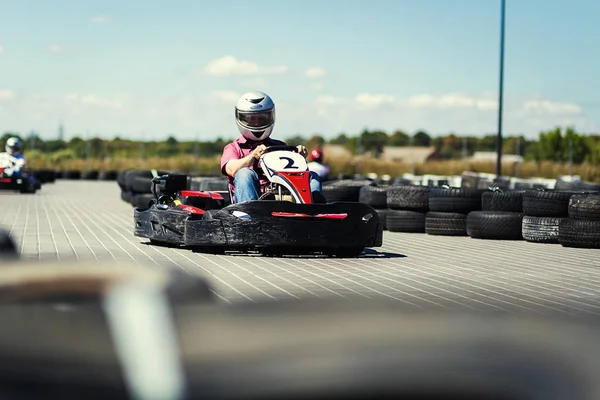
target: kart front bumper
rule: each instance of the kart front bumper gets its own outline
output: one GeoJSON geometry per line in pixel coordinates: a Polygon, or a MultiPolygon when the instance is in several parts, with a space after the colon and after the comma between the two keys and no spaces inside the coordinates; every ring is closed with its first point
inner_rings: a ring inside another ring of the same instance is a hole
{"type": "Polygon", "coordinates": [[[225,247],[235,249],[288,248],[300,249],[327,248],[351,248],[380,247],[382,243],[382,224],[376,211],[371,207],[365,204],[350,202],[338,202],[327,204],[298,204],[285,201],[252,201],[228,206],[209,215],[191,214],[175,209],[159,210],[154,207],[144,211],[134,210],[135,228],[135,235],[162,242],[188,246],[225,247]]]}

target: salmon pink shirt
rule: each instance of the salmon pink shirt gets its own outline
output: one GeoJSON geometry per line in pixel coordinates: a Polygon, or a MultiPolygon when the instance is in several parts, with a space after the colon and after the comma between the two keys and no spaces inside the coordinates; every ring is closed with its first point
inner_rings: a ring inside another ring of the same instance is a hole
{"type": "MultiPolygon", "coordinates": [[[[229,187],[232,193],[234,192],[233,179],[232,177],[228,176],[225,170],[225,166],[230,160],[243,158],[251,154],[254,149],[261,144],[264,144],[265,146],[286,145],[286,143],[282,141],[274,139],[268,139],[261,143],[248,141],[245,137],[241,136],[239,138],[225,146],[220,162],[222,174],[228,177],[229,187]]],[[[269,183],[261,168],[258,167],[258,160],[255,160],[249,168],[258,173],[260,181],[261,188],[263,188],[269,183]]]]}

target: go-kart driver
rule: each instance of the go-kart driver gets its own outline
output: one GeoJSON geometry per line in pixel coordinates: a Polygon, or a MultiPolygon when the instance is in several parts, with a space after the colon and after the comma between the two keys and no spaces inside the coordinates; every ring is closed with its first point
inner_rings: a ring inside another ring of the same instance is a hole
{"type": "Polygon", "coordinates": [[[0,168],[3,168],[0,174],[1,176],[15,178],[20,176],[22,168],[26,165],[26,159],[21,153],[21,141],[16,137],[10,137],[5,144],[5,152],[0,153],[0,168]]]}
{"type": "MultiPolygon", "coordinates": [[[[275,122],[275,105],[271,98],[263,92],[258,91],[246,93],[239,99],[235,108],[236,123],[241,136],[237,139],[225,146],[221,159],[221,172],[228,177],[229,185],[236,203],[252,200],[258,200],[269,182],[263,172],[258,166],[258,161],[268,146],[287,145],[282,141],[270,138],[275,122]]],[[[321,193],[321,181],[318,174],[310,172],[310,191],[321,193]]],[[[297,145],[298,153],[306,158],[307,154],[306,146],[297,145]]]]}

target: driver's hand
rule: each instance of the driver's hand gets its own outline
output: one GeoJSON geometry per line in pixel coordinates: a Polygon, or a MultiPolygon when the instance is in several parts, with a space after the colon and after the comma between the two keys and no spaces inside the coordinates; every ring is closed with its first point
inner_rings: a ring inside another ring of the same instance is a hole
{"type": "Polygon", "coordinates": [[[304,157],[306,157],[308,154],[306,147],[302,145],[298,145],[297,147],[298,153],[304,157]]]}
{"type": "Polygon", "coordinates": [[[257,159],[261,159],[260,158],[265,152],[267,147],[263,144],[261,144],[254,149],[252,153],[253,157],[257,159]]]}

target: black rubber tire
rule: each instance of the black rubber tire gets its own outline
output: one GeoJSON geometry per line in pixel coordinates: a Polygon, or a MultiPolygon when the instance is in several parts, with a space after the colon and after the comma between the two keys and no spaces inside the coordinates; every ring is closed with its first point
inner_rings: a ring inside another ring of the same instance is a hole
{"type": "Polygon", "coordinates": [[[358,201],[362,203],[367,204],[371,206],[376,209],[385,209],[387,206],[387,187],[369,186],[362,186],[359,191],[359,197],[358,201]]]}
{"type": "Polygon", "coordinates": [[[544,217],[524,216],[522,223],[522,231],[523,239],[529,242],[544,243],[558,243],[559,227],[560,221],[564,218],[548,217],[544,217]]]}
{"type": "Polygon", "coordinates": [[[76,180],[81,179],[81,171],[63,171],[61,175],[62,179],[76,180]]]}
{"type": "Polygon", "coordinates": [[[560,221],[558,238],[561,245],[565,247],[600,249],[600,221],[590,220],[584,220],[569,218],[565,218],[560,221]]]}
{"type": "Polygon", "coordinates": [[[86,171],[82,172],[81,177],[81,179],[86,180],[98,180],[99,175],[99,171],[95,170],[89,170],[91,171],[86,171]]]}
{"type": "Polygon", "coordinates": [[[131,203],[132,196],[133,196],[132,192],[128,191],[122,191],[121,194],[121,198],[124,202],[129,203],[131,203]]]}
{"type": "Polygon", "coordinates": [[[113,181],[117,179],[117,172],[115,171],[100,171],[98,176],[98,180],[109,181],[113,181]]]}
{"type": "Polygon", "coordinates": [[[498,211],[522,213],[522,199],[525,191],[520,191],[487,191],[482,194],[482,211],[498,211]]]}
{"type": "Polygon", "coordinates": [[[387,230],[387,217],[389,213],[389,210],[387,209],[375,209],[376,213],[377,212],[383,227],[383,230],[387,230]]]}
{"type": "Polygon", "coordinates": [[[20,257],[17,247],[13,239],[9,234],[9,232],[2,228],[0,228],[0,259],[6,261],[15,260],[20,257]]]}
{"type": "Polygon", "coordinates": [[[576,194],[570,197],[568,208],[568,215],[570,218],[587,220],[600,220],[600,194],[596,193],[590,194],[576,194]]]}
{"type": "Polygon", "coordinates": [[[596,183],[582,181],[577,183],[577,189],[582,190],[593,192],[600,191],[600,184],[596,183]]]}
{"type": "MultiPolygon", "coordinates": [[[[152,179],[153,177],[152,171],[148,170],[137,170],[134,169],[126,171],[125,178],[124,177],[126,189],[133,192],[133,182],[136,177],[145,177],[148,179],[152,179]]],[[[158,175],[161,176],[169,173],[165,171],[157,171],[158,175]]]]}
{"type": "Polygon", "coordinates": [[[121,189],[122,190],[126,190],[126,180],[127,172],[130,170],[126,170],[122,171],[119,171],[117,174],[117,179],[116,177],[117,183],[121,189]]]}
{"type": "Polygon", "coordinates": [[[471,238],[480,239],[505,240],[522,240],[522,224],[523,214],[521,213],[500,211],[475,211],[467,214],[467,233],[471,238]]]}
{"type": "Polygon", "coordinates": [[[333,185],[329,186],[322,186],[322,192],[328,203],[339,201],[346,202],[358,202],[359,193],[361,186],[354,186],[333,185]]]}
{"type": "Polygon", "coordinates": [[[412,184],[411,180],[404,178],[400,177],[396,177],[392,182],[393,187],[394,186],[407,185],[412,185],[412,184]]]}
{"type": "Polygon", "coordinates": [[[468,236],[466,226],[467,214],[444,212],[431,212],[431,211],[426,214],[425,223],[425,232],[430,235],[453,236],[468,236]]]}
{"type": "Polygon", "coordinates": [[[580,194],[585,192],[570,190],[527,190],[523,195],[523,211],[525,215],[543,217],[568,217],[569,201],[571,197],[576,194],[580,194]]]}
{"type": "Polygon", "coordinates": [[[411,210],[389,210],[386,223],[388,231],[393,232],[425,233],[425,213],[411,210]]]}
{"type": "Polygon", "coordinates": [[[145,176],[135,176],[132,180],[132,187],[131,187],[133,192],[143,194],[147,194],[152,192],[152,178],[149,178],[145,176]]]}
{"type": "Polygon", "coordinates": [[[431,188],[429,195],[429,211],[467,214],[473,211],[480,211],[482,206],[482,196],[486,189],[462,188],[431,188]]]}
{"type": "Polygon", "coordinates": [[[150,208],[150,203],[154,198],[153,194],[142,193],[141,194],[137,194],[132,197],[131,202],[132,206],[136,208],[145,210],[146,209],[150,208]]]}
{"type": "Polygon", "coordinates": [[[338,180],[329,181],[325,184],[328,186],[346,186],[359,187],[359,188],[363,186],[376,186],[376,182],[372,180],[366,179],[342,179],[338,180]]]}
{"type": "Polygon", "coordinates": [[[387,188],[387,207],[391,209],[421,211],[428,211],[429,207],[429,198],[430,188],[426,186],[414,185],[394,185],[387,188]]]}

